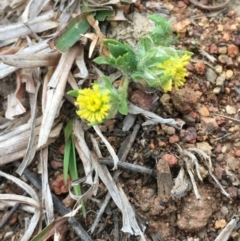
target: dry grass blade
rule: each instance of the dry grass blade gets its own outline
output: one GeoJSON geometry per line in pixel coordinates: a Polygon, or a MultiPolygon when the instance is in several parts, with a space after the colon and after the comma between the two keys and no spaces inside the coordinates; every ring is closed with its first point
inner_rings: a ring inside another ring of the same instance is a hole
{"type": "Polygon", "coordinates": [[[46,107],[43,114],[43,119],[39,136],[38,148],[46,144],[53,124],[56,117],[60,108],[65,91],[65,87],[67,82],[69,72],[76,57],[79,51],[79,46],[74,46],[76,47],[71,48],[67,53],[63,54],[56,69],[55,70],[50,81],[48,85],[48,91],[47,96],[46,107]]]}
{"type": "Polygon", "coordinates": [[[40,151],[40,155],[42,167],[42,202],[44,205],[46,209],[46,216],[47,224],[51,223],[54,219],[54,212],[52,196],[48,180],[49,180],[48,171],[48,147],[45,148],[44,148],[40,151]]]}
{"type": "Polygon", "coordinates": [[[150,125],[155,125],[160,123],[162,124],[166,124],[174,127],[175,128],[180,130],[185,123],[186,122],[180,121],[175,121],[175,120],[171,118],[165,119],[159,116],[152,112],[148,111],[145,110],[129,102],[129,113],[134,114],[141,114],[145,116],[146,118],[150,119],[142,124],[143,126],[150,125]]]}
{"type": "Polygon", "coordinates": [[[117,169],[117,164],[119,161],[119,159],[110,143],[107,140],[102,133],[99,127],[100,126],[93,126],[94,129],[99,136],[102,140],[106,146],[113,159],[114,164],[113,169],[113,170],[117,169]]]}
{"type": "MultiPolygon", "coordinates": [[[[15,206],[18,202],[14,201],[0,201],[0,210],[6,210],[7,208],[15,206]]],[[[23,204],[22,203],[18,209],[20,209],[27,212],[32,213],[36,212],[35,211],[35,208],[31,206],[23,204]]]]}
{"type": "MultiPolygon", "coordinates": [[[[26,124],[22,126],[21,126],[10,132],[2,136],[0,136],[0,165],[3,165],[10,162],[17,160],[21,158],[25,155],[31,131],[30,128],[31,128],[30,124],[26,124]]],[[[62,127],[62,123],[59,123],[59,120],[56,120],[55,124],[50,133],[50,135],[48,140],[49,141],[45,144],[48,145],[54,141],[59,135],[62,127]]],[[[43,118],[39,117],[36,121],[36,126],[35,130],[36,140],[34,141],[37,141],[40,129],[41,119],[43,118]]]]}
{"type": "Polygon", "coordinates": [[[21,164],[17,170],[16,172],[20,175],[22,175],[23,171],[27,165],[29,165],[32,161],[36,153],[36,139],[35,132],[36,122],[37,104],[37,98],[40,85],[40,83],[37,79],[36,90],[35,88],[35,93],[29,93],[30,97],[31,115],[31,131],[27,148],[26,153],[21,164]]]}
{"type": "Polygon", "coordinates": [[[38,202],[31,198],[20,195],[14,194],[1,194],[0,199],[3,201],[14,201],[19,202],[30,205],[38,209],[40,209],[40,207],[39,202],[38,202]]]}
{"type": "Polygon", "coordinates": [[[57,18],[56,17],[56,12],[52,11],[48,11],[50,12],[45,13],[40,16],[37,17],[32,20],[28,21],[28,24],[29,28],[23,23],[12,24],[7,26],[0,26],[0,41],[2,41],[17,38],[31,34],[32,32],[37,33],[41,32],[58,27],[59,23],[53,19],[57,18]]]}
{"type": "Polygon", "coordinates": [[[122,231],[125,232],[130,233],[134,235],[139,235],[141,241],[145,241],[146,240],[143,233],[140,228],[136,220],[135,213],[132,207],[129,202],[127,197],[120,185],[118,185],[119,193],[120,196],[122,201],[123,207],[123,209],[121,210],[123,214],[123,224],[122,231]]]}
{"type": "Polygon", "coordinates": [[[34,207],[35,207],[35,212],[28,227],[28,228],[24,234],[24,235],[21,240],[22,241],[28,241],[32,235],[39,221],[40,217],[40,202],[36,192],[34,191],[32,187],[31,187],[21,180],[13,176],[0,171],[0,176],[4,177],[14,182],[26,191],[32,198],[30,198],[23,196],[12,194],[2,194],[0,197],[1,200],[12,200],[28,204],[34,207]]]}
{"type": "Polygon", "coordinates": [[[82,128],[82,123],[77,119],[75,119],[74,122],[73,131],[75,146],[83,164],[85,174],[86,178],[86,183],[92,185],[93,183],[91,172],[92,172],[91,155],[90,151],[85,141],[84,134],[84,132],[82,128]]]}
{"type": "MultiPolygon", "coordinates": [[[[71,197],[71,198],[78,201],[81,200],[85,201],[89,199],[94,195],[95,196],[97,194],[99,183],[98,173],[96,171],[93,182],[91,186],[84,194],[80,196],[76,195],[70,190],[69,189],[69,193],[71,197]]],[[[82,183],[85,182],[87,177],[85,177],[78,180],[76,180],[71,183],[71,187],[75,187],[74,186],[82,183]]]]}
{"type": "Polygon", "coordinates": [[[35,53],[34,55],[30,55],[25,53],[22,54],[22,53],[11,55],[0,55],[0,58],[4,64],[5,64],[19,68],[31,68],[45,66],[57,66],[60,56],[60,54],[58,53],[43,53],[39,52],[41,53],[35,53]]]}
{"type": "Polygon", "coordinates": [[[84,79],[87,78],[87,77],[89,73],[84,60],[84,51],[82,48],[79,54],[76,59],[76,63],[79,69],[79,73],[78,73],[73,76],[77,77],[82,78],[84,79]]]}
{"type": "MultiPolygon", "coordinates": [[[[48,49],[50,50],[48,44],[46,43],[48,42],[44,40],[40,42],[31,46],[25,48],[19,51],[18,54],[25,54],[30,56],[33,55],[38,52],[48,49]]],[[[0,79],[1,79],[7,76],[12,73],[18,69],[18,67],[12,66],[7,65],[3,63],[0,63],[0,79]]]]}
{"type": "Polygon", "coordinates": [[[32,19],[38,15],[42,10],[43,8],[50,0],[33,0],[29,1],[27,6],[26,6],[25,10],[22,15],[22,17],[23,21],[27,21],[29,18],[30,20],[32,19]]]}

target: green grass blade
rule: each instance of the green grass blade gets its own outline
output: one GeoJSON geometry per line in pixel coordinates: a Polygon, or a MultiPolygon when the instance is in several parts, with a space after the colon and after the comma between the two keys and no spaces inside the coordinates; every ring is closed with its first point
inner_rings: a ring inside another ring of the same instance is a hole
{"type": "Polygon", "coordinates": [[[63,168],[63,172],[64,180],[65,184],[67,181],[69,168],[71,155],[71,139],[67,139],[69,140],[66,142],[65,141],[64,153],[63,168]]]}
{"type": "MultiPolygon", "coordinates": [[[[71,149],[70,162],[69,169],[70,175],[72,180],[75,180],[79,178],[78,173],[77,163],[76,158],[76,153],[74,143],[73,136],[71,136],[71,145],[72,145],[71,149]]],[[[82,195],[81,188],[80,184],[73,187],[74,193],[79,196],[81,196],[82,195]]],[[[86,216],[86,211],[85,206],[83,200],[80,200],[80,204],[82,205],[82,213],[85,218],[86,216]]]]}
{"type": "Polygon", "coordinates": [[[64,134],[65,142],[67,142],[69,138],[70,139],[71,138],[73,127],[73,119],[70,119],[67,124],[65,128],[64,129],[64,134]]]}
{"type": "Polygon", "coordinates": [[[90,25],[87,20],[85,14],[83,14],[74,18],[69,22],[67,27],[61,35],[55,39],[55,46],[59,51],[64,52],[68,50],[71,47],[78,41],[82,34],[84,34],[89,30],[90,26],[90,25]]]}
{"type": "Polygon", "coordinates": [[[64,135],[65,143],[64,152],[63,169],[64,182],[66,183],[67,182],[69,167],[70,159],[71,155],[72,141],[71,137],[72,133],[73,125],[73,119],[70,119],[67,124],[65,128],[64,129],[64,135]]]}

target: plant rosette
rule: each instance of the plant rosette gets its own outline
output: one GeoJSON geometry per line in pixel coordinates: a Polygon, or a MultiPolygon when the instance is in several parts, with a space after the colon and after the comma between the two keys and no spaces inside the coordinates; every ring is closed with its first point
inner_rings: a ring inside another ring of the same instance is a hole
{"type": "Polygon", "coordinates": [[[139,82],[145,86],[157,88],[161,88],[164,92],[171,91],[173,85],[176,89],[184,85],[185,79],[188,75],[186,68],[189,62],[192,53],[187,51],[178,50],[174,47],[170,46],[178,37],[173,38],[171,26],[167,20],[161,17],[152,14],[149,18],[153,20],[156,26],[154,30],[150,32],[145,36],[140,39],[135,49],[127,44],[125,44],[113,39],[105,39],[104,44],[108,51],[107,56],[99,56],[93,60],[98,64],[106,64],[116,68],[122,71],[123,75],[127,77],[130,81],[139,82]]]}

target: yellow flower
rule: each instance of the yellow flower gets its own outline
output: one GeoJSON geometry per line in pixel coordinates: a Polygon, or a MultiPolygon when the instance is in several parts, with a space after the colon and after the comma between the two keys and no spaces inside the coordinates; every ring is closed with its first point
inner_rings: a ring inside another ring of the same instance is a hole
{"type": "Polygon", "coordinates": [[[176,89],[181,86],[183,86],[185,81],[185,77],[188,76],[187,70],[186,69],[186,65],[188,65],[190,57],[190,56],[185,54],[181,57],[180,57],[177,55],[169,59],[158,65],[158,68],[164,70],[164,75],[166,76],[170,76],[170,79],[169,79],[162,84],[162,89],[163,87],[164,92],[171,91],[173,82],[176,89]]]}
{"type": "Polygon", "coordinates": [[[98,84],[94,84],[92,89],[88,88],[84,89],[80,89],[78,92],[78,96],[76,100],[75,104],[79,109],[76,113],[82,118],[87,120],[88,121],[93,124],[100,123],[104,121],[108,115],[111,107],[110,102],[110,90],[106,89],[107,90],[101,90],[98,84]]]}

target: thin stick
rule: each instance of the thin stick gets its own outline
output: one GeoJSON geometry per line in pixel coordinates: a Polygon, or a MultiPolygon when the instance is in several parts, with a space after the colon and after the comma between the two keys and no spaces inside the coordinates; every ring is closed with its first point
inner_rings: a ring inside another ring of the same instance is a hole
{"type": "Polygon", "coordinates": [[[122,162],[126,160],[127,156],[128,155],[131,148],[136,138],[138,132],[140,128],[140,125],[138,124],[137,123],[134,127],[133,131],[129,137],[129,138],[127,137],[125,141],[122,144],[118,152],[119,160],[119,161],[123,161],[122,162]]]}
{"type": "Polygon", "coordinates": [[[118,241],[120,240],[119,237],[119,221],[118,216],[116,211],[114,211],[113,214],[114,228],[114,241],[118,241]]]}
{"type": "MultiPolygon", "coordinates": [[[[138,165],[133,164],[124,162],[118,162],[118,167],[123,169],[130,170],[130,171],[142,173],[150,175],[155,175],[156,173],[157,172],[149,168],[138,165]]],[[[111,167],[113,166],[113,162],[112,159],[108,159],[102,158],[98,161],[100,161],[100,164],[104,164],[111,167]]]]}
{"type": "MultiPolygon", "coordinates": [[[[21,203],[16,203],[12,208],[4,219],[0,221],[0,229],[2,229],[10,220],[13,215],[18,209],[20,207],[21,203]]],[[[26,193],[22,194],[25,196],[26,196],[26,193]]]]}

